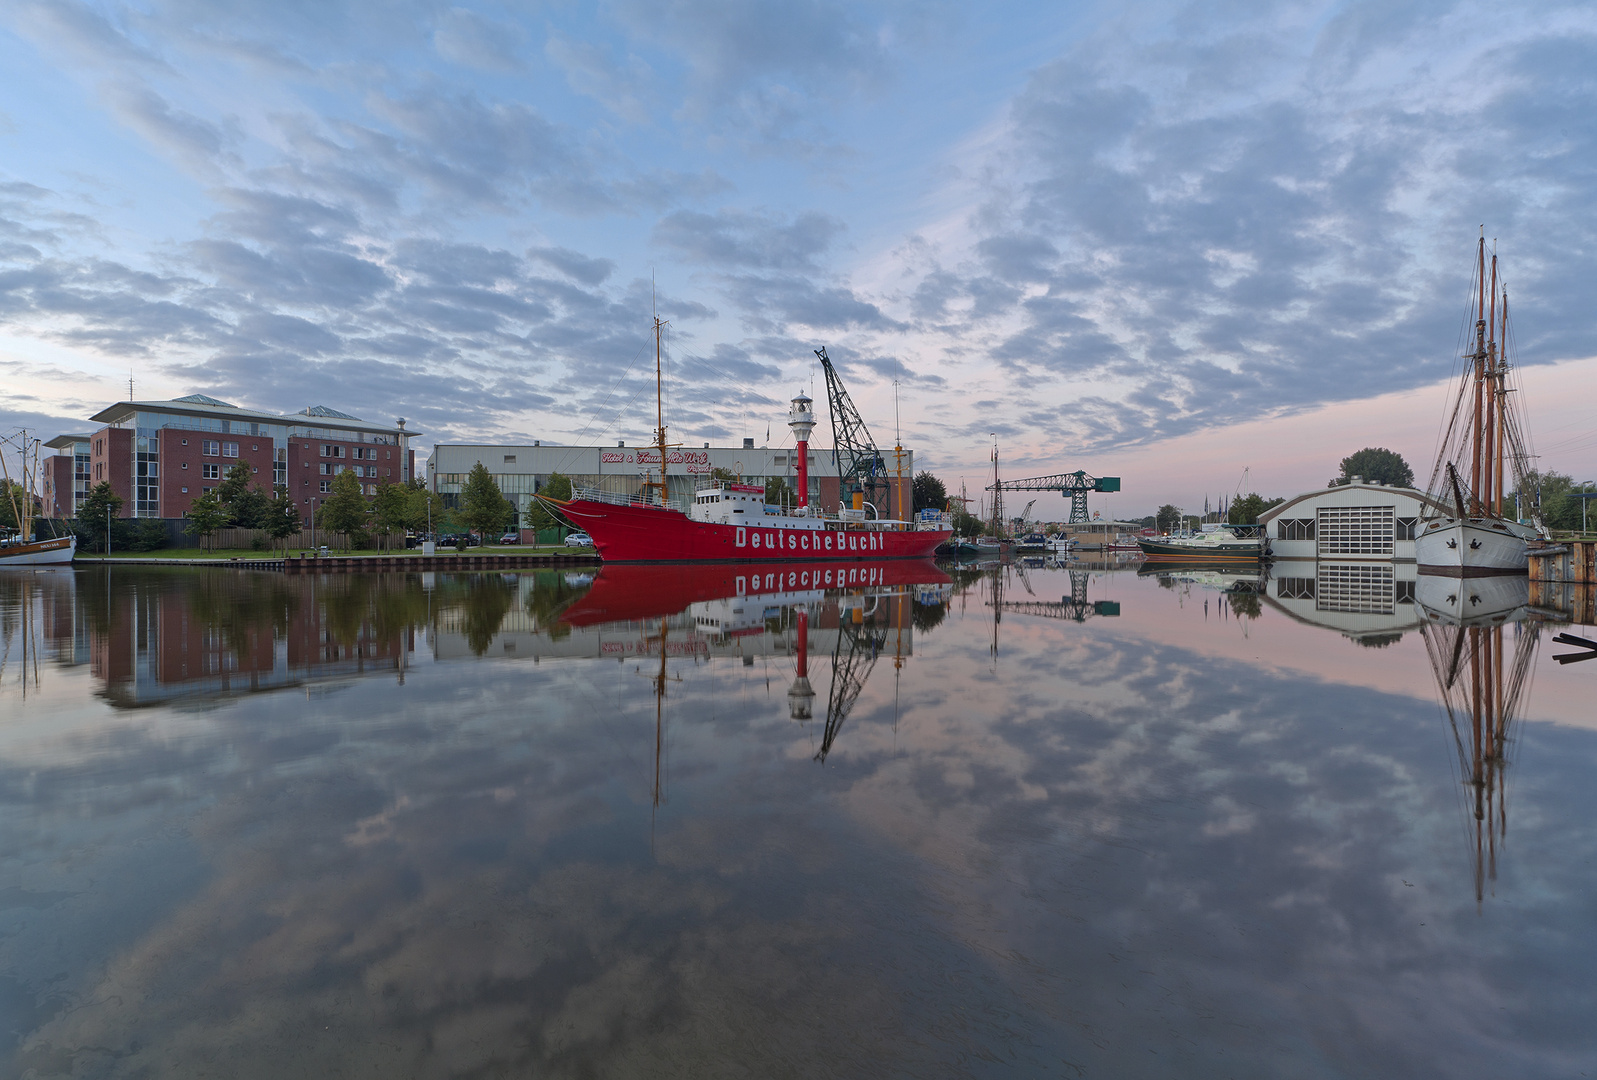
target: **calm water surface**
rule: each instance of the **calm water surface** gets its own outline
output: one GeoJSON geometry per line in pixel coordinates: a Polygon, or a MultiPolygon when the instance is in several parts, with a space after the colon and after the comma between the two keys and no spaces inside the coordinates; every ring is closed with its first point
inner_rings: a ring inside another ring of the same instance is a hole
{"type": "Polygon", "coordinates": [[[1597,663],[1556,665],[1558,623],[1518,605],[1495,632],[1426,622],[1411,593],[1297,576],[1260,584],[1205,574],[1011,567],[981,573],[854,563],[849,579],[674,568],[567,573],[306,576],[130,567],[0,575],[0,1075],[25,1077],[534,1076],[1597,1077],[1597,718],[1597,663]],[[1469,687],[1485,677],[1488,716],[1477,741],[1469,687]]]}

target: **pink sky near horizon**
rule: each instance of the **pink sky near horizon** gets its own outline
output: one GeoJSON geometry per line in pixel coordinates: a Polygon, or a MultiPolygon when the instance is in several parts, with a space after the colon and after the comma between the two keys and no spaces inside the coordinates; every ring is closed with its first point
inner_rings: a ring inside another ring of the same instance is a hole
{"type": "MultiPolygon", "coordinates": [[[[1385,447],[1404,455],[1422,486],[1428,477],[1451,382],[1440,381],[1426,386],[1259,420],[1242,420],[1229,428],[1210,429],[1122,451],[1051,461],[1000,446],[1000,476],[1007,479],[1084,469],[1091,474],[1122,477],[1122,493],[1089,496],[1089,509],[1106,517],[1141,518],[1167,503],[1200,512],[1205,499],[1237,492],[1245,469],[1249,471],[1247,488],[1267,497],[1287,497],[1324,486],[1339,471],[1340,459],[1364,447],[1385,447]]],[[[1597,357],[1519,368],[1530,437],[1542,470],[1569,474],[1577,480],[1597,479],[1597,357]]],[[[983,496],[992,476],[990,466],[948,471],[929,465],[956,495],[962,478],[972,499],[983,496]]],[[[1042,521],[1064,520],[1069,506],[1060,494],[1039,493],[1031,518],[1042,521]]],[[[1032,495],[1006,494],[1007,509],[1017,514],[1032,495]]]]}

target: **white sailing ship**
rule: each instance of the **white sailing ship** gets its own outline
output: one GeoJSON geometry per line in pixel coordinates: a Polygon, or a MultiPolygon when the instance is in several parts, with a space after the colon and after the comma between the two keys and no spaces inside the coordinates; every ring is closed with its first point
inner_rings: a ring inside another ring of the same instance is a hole
{"type": "Polygon", "coordinates": [[[1496,252],[1488,260],[1483,231],[1478,247],[1472,308],[1475,315],[1472,352],[1465,354],[1450,417],[1429,486],[1431,496],[1454,510],[1451,515],[1428,519],[1414,538],[1419,574],[1453,577],[1471,577],[1527,573],[1529,541],[1546,534],[1539,521],[1521,519],[1516,492],[1525,490],[1527,455],[1524,450],[1524,432],[1509,353],[1508,291],[1501,287],[1496,252]]]}
{"type": "Polygon", "coordinates": [[[12,535],[0,537],[0,569],[68,564],[74,559],[77,540],[72,534],[33,541],[34,496],[38,473],[38,439],[30,437],[25,430],[14,436],[0,441],[17,449],[21,464],[18,477],[14,480],[6,463],[3,448],[0,448],[0,477],[6,481],[5,492],[16,530],[12,535]]]}

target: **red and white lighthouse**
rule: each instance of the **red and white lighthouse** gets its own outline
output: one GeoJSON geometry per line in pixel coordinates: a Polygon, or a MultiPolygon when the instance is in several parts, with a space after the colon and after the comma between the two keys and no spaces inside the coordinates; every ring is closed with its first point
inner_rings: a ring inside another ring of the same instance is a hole
{"type": "Polygon", "coordinates": [[[812,399],[802,393],[791,399],[788,425],[793,432],[797,455],[797,506],[807,508],[809,495],[807,444],[815,423],[812,399]]]}

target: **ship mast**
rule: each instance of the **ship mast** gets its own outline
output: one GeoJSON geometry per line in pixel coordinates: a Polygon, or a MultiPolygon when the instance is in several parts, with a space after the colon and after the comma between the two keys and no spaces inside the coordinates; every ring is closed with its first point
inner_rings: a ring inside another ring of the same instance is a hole
{"type": "Polygon", "coordinates": [[[1471,474],[1469,508],[1470,516],[1475,517],[1481,515],[1481,501],[1483,461],[1482,456],[1483,400],[1486,354],[1486,271],[1483,226],[1478,248],[1477,282],[1478,286],[1476,332],[1476,346],[1472,359],[1474,363],[1474,407],[1472,419],[1471,458],[1471,474]]]}
{"type": "Polygon", "coordinates": [[[658,488],[658,494],[661,505],[665,505],[667,498],[666,471],[667,465],[667,430],[663,420],[663,400],[662,351],[661,344],[662,330],[669,323],[659,319],[657,314],[653,318],[656,341],[657,427],[655,432],[656,441],[660,455],[660,478],[658,482],[647,481],[642,485],[644,489],[658,488]]]}

